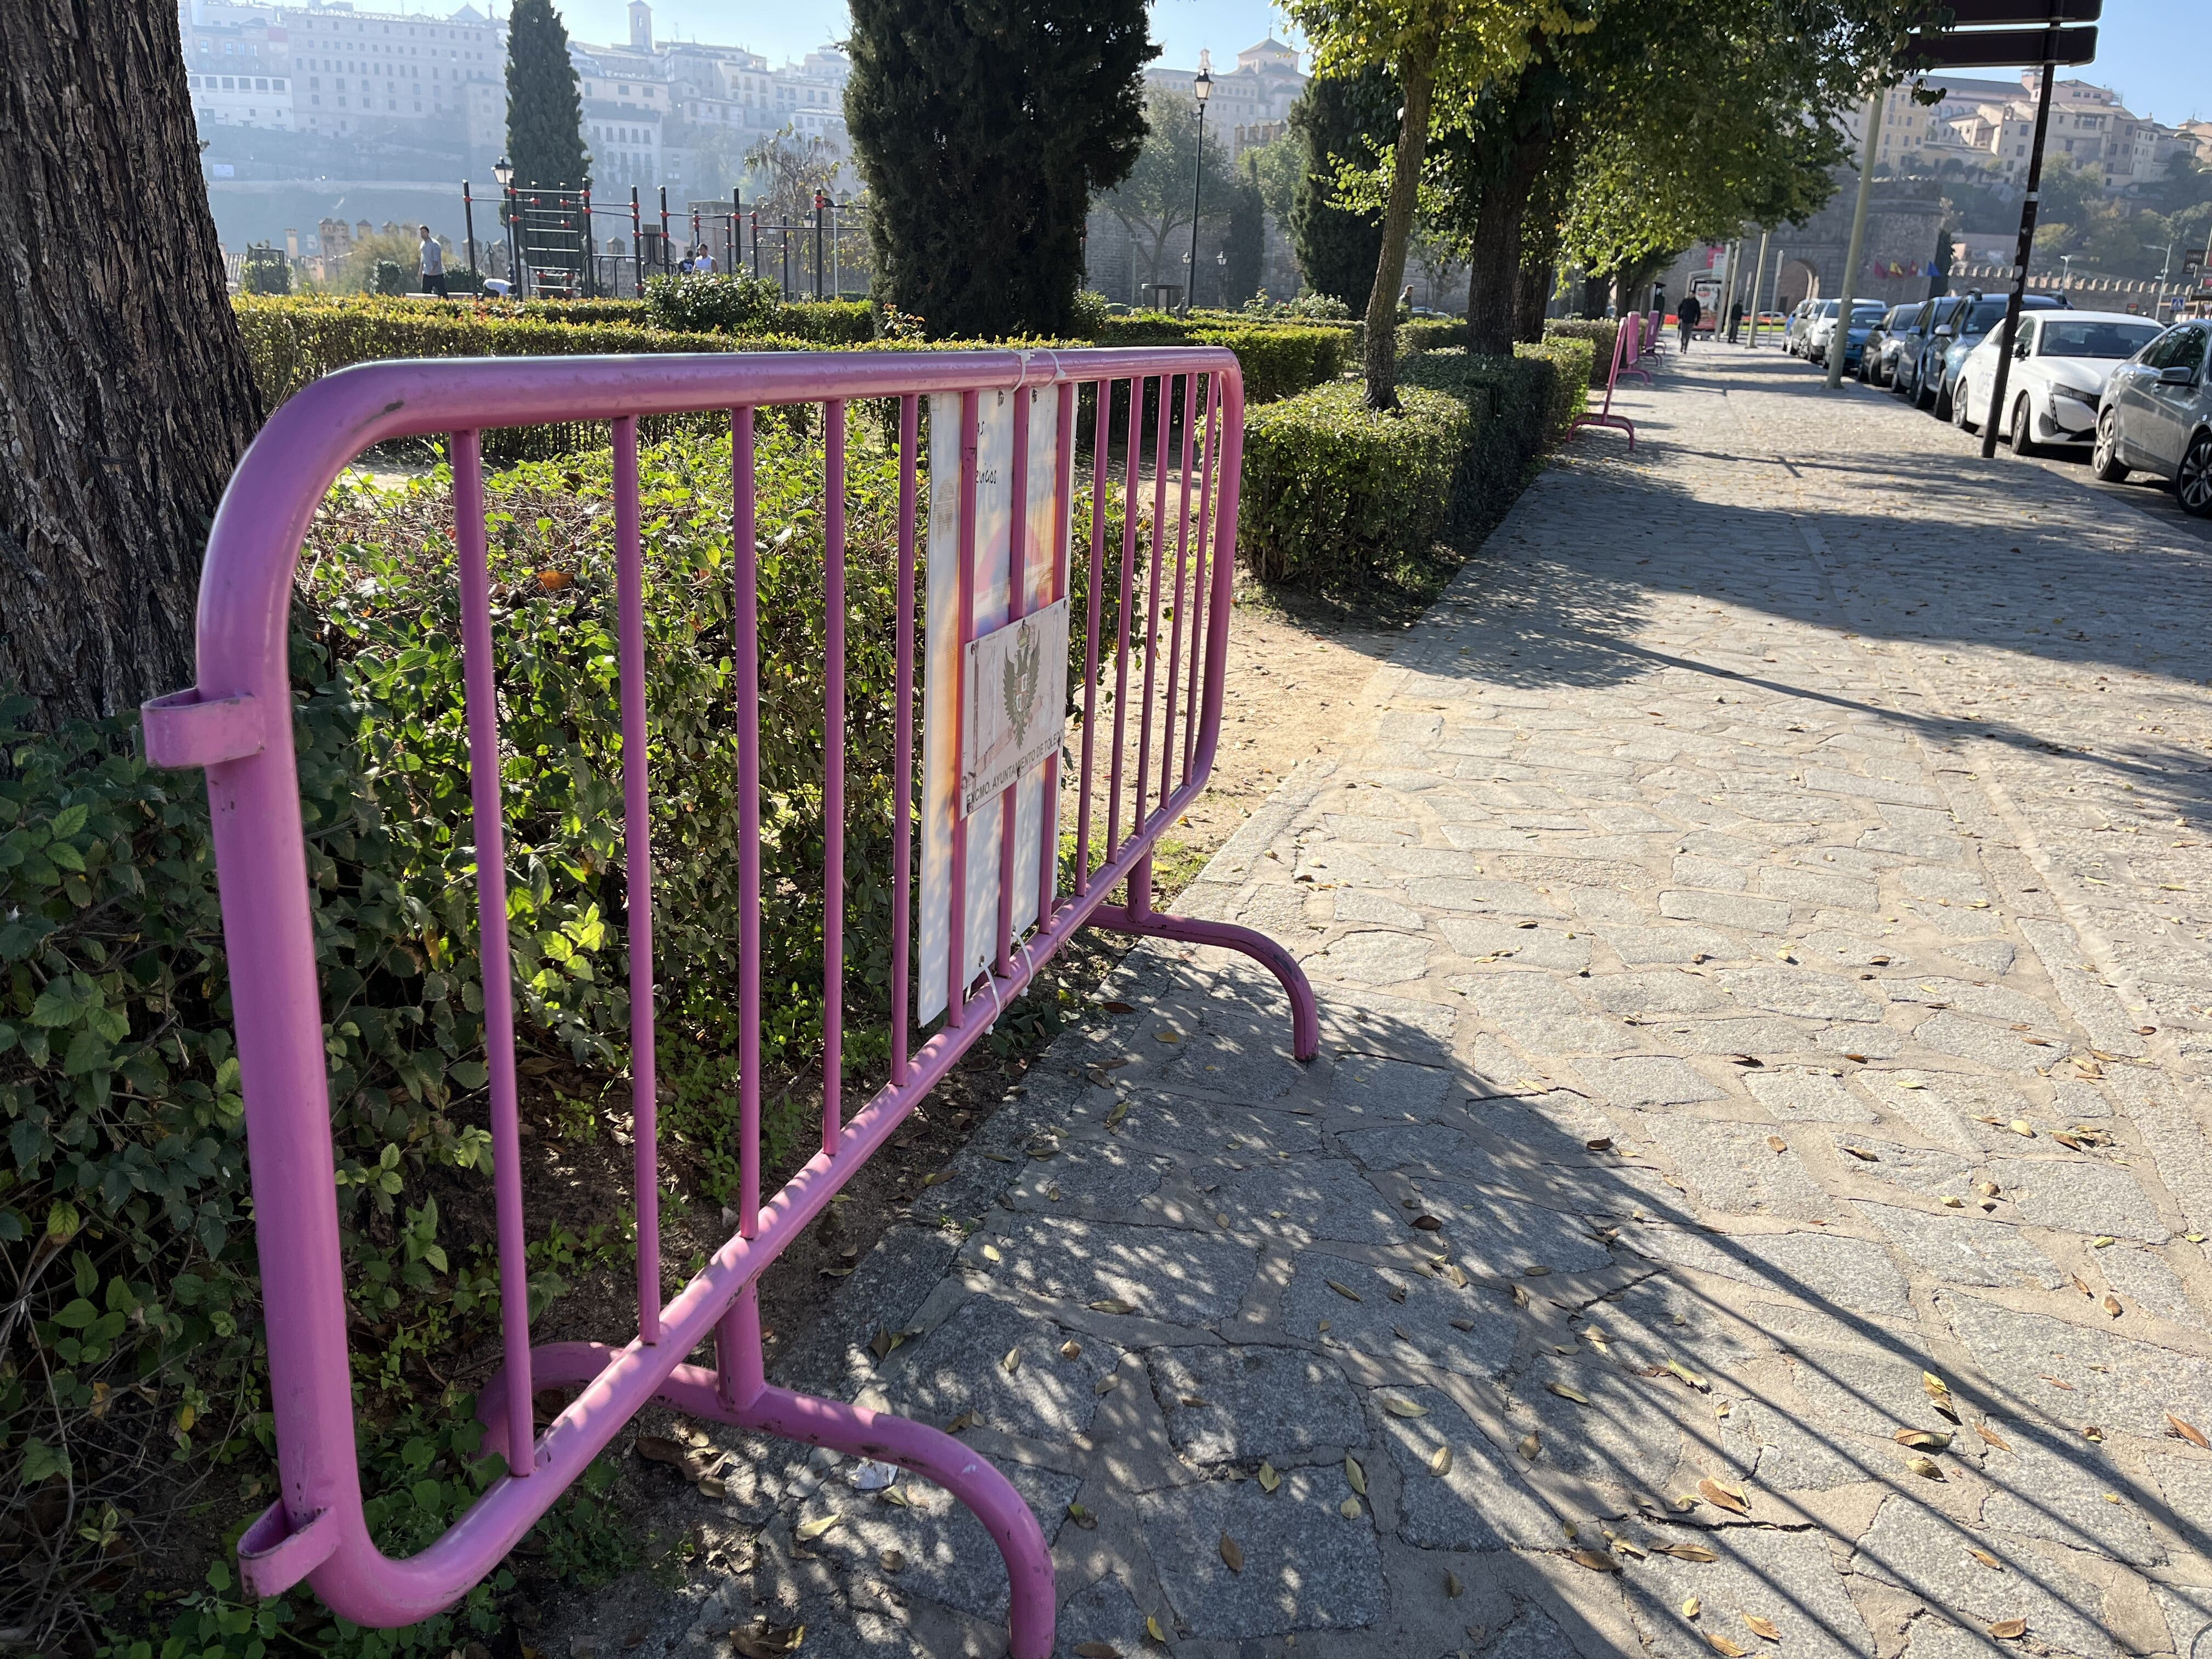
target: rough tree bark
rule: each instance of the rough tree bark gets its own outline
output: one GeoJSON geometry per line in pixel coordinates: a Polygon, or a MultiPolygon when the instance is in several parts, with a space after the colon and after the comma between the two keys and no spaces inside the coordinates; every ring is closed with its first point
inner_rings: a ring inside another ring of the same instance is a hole
{"type": "Polygon", "coordinates": [[[1519,313],[1522,222],[1531,195],[1548,161],[1553,140],[1540,132],[1516,139],[1503,169],[1484,189],[1470,250],[1469,352],[1510,356],[1519,313]]]}
{"type": "Polygon", "coordinates": [[[202,176],[175,5],[169,0],[12,0],[0,5],[0,686],[29,692],[39,724],[123,711],[191,681],[197,581],[209,523],[230,471],[259,423],[259,404],[234,315],[202,176]]]}
{"type": "Polygon", "coordinates": [[[1382,249],[1365,317],[1364,351],[1366,405],[1376,410],[1395,410],[1398,407],[1395,384],[1397,310],[1429,127],[1437,45],[1431,40],[1409,51],[1398,67],[1402,104],[1400,130],[1394,154],[1394,172],[1383,220],[1382,249]]]}

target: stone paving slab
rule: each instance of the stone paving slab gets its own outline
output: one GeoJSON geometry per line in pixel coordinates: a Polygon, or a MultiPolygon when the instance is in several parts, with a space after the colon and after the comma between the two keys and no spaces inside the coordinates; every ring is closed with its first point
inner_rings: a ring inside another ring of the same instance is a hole
{"type": "MultiPolygon", "coordinates": [[[[2206,545],[2055,471],[1966,456],[1951,432],[1876,395],[1820,393],[1796,367],[1715,349],[1624,398],[1640,442],[1578,439],[1376,676],[1339,754],[1304,763],[1184,895],[1185,908],[1267,930],[1301,957],[1323,1001],[1322,1055],[1298,1066],[1273,981],[1244,960],[1153,944],[1126,960],[1109,994],[1133,1012],[1060,1040],[942,1182],[842,1286],[783,1376],[963,1430],[1033,1501],[1060,1565],[1062,1655],[1533,1659],[1746,1651],[1899,1659],[2212,1653],[2212,1455],[2177,1425],[2212,1433],[2212,647],[2190,626],[2212,600],[2206,545]]],[[[919,1481],[900,1505],[850,1486],[851,1467],[772,1451],[731,1512],[762,1529],[753,1569],[717,1585],[690,1639],[709,1659],[752,1617],[806,1618],[806,1652],[992,1656],[1002,1651],[1003,1570],[979,1529],[919,1481]],[[793,1529],[836,1506],[840,1524],[808,1544],[793,1529]]]]}

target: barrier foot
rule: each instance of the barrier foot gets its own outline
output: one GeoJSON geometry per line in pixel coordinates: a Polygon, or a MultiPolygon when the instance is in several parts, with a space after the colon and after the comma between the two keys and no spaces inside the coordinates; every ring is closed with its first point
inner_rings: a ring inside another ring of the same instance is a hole
{"type": "Polygon", "coordinates": [[[1300,1062],[1312,1059],[1319,1051],[1318,1007],[1310,983],[1295,958],[1279,943],[1260,932],[1239,926],[1150,911],[1102,907],[1090,916],[1091,924],[1115,931],[1221,947],[1250,956],[1269,969],[1280,982],[1291,1003],[1293,1028],[1293,1054],[1300,1062]]]}
{"type": "MultiPolygon", "coordinates": [[[[907,1469],[942,1486],[978,1517],[1001,1551],[1010,1576],[1009,1659],[1049,1659],[1054,1639],[1054,1568],[1041,1526],[1012,1484],[995,1467],[950,1435],[912,1419],[763,1384],[748,1398],[727,1399],[717,1370],[686,1363],[677,1366],[655,1392],[655,1400],[689,1416],[767,1433],[907,1469]]],[[[571,1341],[532,1349],[533,1379],[539,1385],[586,1382],[597,1376],[619,1352],[605,1344],[571,1341]]],[[[495,1377],[479,1391],[479,1414],[487,1425],[487,1443],[496,1443],[502,1426],[503,1395],[495,1377]]],[[[757,1307],[749,1291],[739,1301],[753,1310],[750,1328],[757,1334],[757,1307]]],[[[746,1308],[733,1304],[732,1314],[744,1321],[746,1308]]]]}
{"type": "Polygon", "coordinates": [[[1601,427],[1622,430],[1627,434],[1629,452],[1632,453],[1635,447],[1635,430],[1632,422],[1628,417],[1603,414],[1577,416],[1571,423],[1572,428],[1601,427]]]}

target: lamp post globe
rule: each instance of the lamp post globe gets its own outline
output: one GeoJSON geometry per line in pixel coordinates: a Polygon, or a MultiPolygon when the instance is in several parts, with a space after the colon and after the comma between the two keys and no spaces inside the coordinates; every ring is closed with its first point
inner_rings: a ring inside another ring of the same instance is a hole
{"type": "Polygon", "coordinates": [[[1200,50],[1199,67],[1193,86],[1198,114],[1194,176],[1193,220],[1190,252],[1184,262],[1191,267],[1191,283],[1185,291],[1183,310],[1187,316],[1193,307],[1202,182],[1205,110],[1212,87],[1210,69],[1210,50],[1200,50]]]}

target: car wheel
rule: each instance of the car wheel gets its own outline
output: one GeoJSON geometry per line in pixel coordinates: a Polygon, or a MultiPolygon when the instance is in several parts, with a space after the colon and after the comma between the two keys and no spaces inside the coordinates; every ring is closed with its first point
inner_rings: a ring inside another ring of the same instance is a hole
{"type": "Polygon", "coordinates": [[[2043,447],[2033,439],[2033,420],[2030,401],[2025,394],[2016,399],[2011,424],[2010,441],[2014,455],[2022,459],[2034,459],[2040,455],[2043,447]]]}
{"type": "Polygon", "coordinates": [[[1950,416],[1954,424],[1961,431],[1970,433],[1976,431],[1976,423],[1969,417],[1972,404],[1969,386],[1962,380],[1954,390],[1951,399],[1950,416]]]}
{"type": "Polygon", "coordinates": [[[1940,380],[1930,401],[1933,413],[1939,421],[1948,421],[1954,418],[1955,400],[1947,387],[1940,380]]]}
{"type": "Polygon", "coordinates": [[[2092,472],[2099,481],[2108,483],[2124,483],[2131,470],[2120,460],[2118,453],[2116,410],[2109,407],[2100,411],[2096,428],[2092,459],[2092,472]]]}
{"type": "Polygon", "coordinates": [[[2176,495],[2184,511],[2197,517],[2212,517],[2212,433],[2199,433],[2192,439],[2176,475],[2176,495]]]}
{"type": "Polygon", "coordinates": [[[1936,394],[1929,390],[1923,380],[1917,380],[1911,392],[1912,402],[1916,409],[1925,410],[1933,407],[1936,401],[1936,394]]]}

